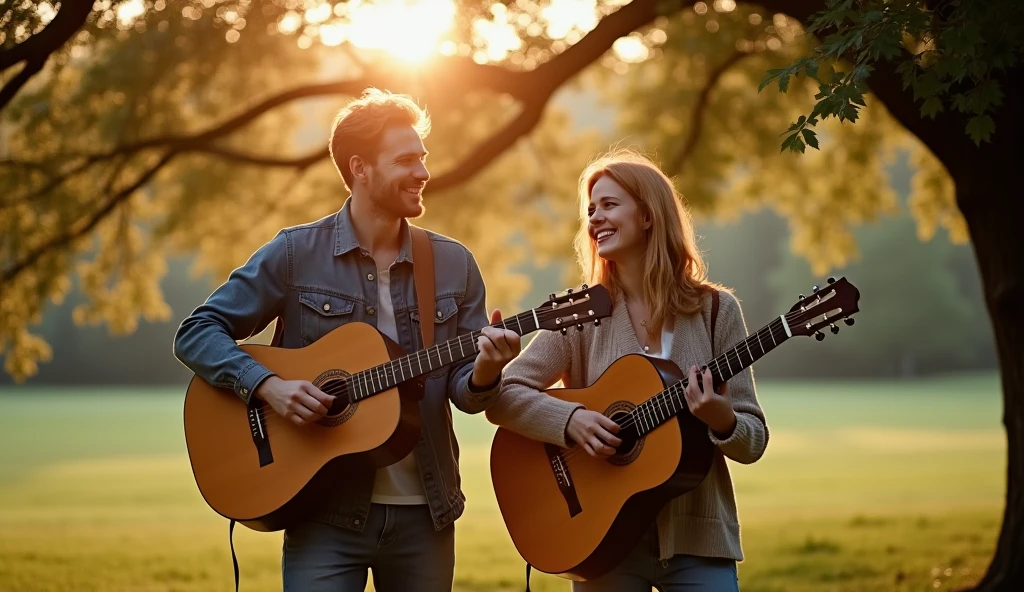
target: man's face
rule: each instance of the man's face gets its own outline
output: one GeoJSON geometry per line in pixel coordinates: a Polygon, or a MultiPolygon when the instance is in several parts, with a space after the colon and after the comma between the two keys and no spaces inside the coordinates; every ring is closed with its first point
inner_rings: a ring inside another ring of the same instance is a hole
{"type": "Polygon", "coordinates": [[[368,168],[369,197],[380,210],[402,218],[415,218],[423,215],[422,191],[430,176],[425,164],[427,154],[421,138],[412,126],[394,126],[385,129],[382,135],[376,160],[368,168]]]}

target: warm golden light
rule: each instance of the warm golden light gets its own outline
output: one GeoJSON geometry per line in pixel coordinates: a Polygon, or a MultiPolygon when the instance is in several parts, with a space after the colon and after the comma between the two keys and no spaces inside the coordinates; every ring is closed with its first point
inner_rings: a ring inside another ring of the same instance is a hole
{"type": "MultiPolygon", "coordinates": [[[[543,0],[524,12],[522,4],[510,5],[496,1],[488,6],[489,14],[476,18],[471,24],[472,38],[468,44],[452,37],[458,8],[455,0],[351,0],[333,5],[323,1],[308,0],[304,3],[293,4],[302,8],[290,10],[278,19],[275,29],[285,35],[299,35],[296,43],[304,49],[317,42],[324,46],[333,47],[347,43],[362,49],[382,51],[402,60],[417,62],[439,55],[465,55],[480,63],[497,62],[509,59],[529,67],[533,60],[526,60],[523,54],[524,36],[545,35],[554,41],[555,52],[575,43],[596,27],[607,6],[626,4],[629,0],[543,0]]],[[[635,39],[620,42],[615,52],[625,61],[641,61],[649,55],[649,48],[635,39]]]]}
{"type": "Polygon", "coordinates": [[[546,33],[551,39],[562,39],[568,36],[574,29],[582,33],[586,33],[593,29],[598,24],[597,0],[552,0],[550,4],[541,10],[540,14],[542,19],[547,22],[546,33]]]}
{"type": "Polygon", "coordinates": [[[384,50],[402,59],[413,61],[423,60],[437,53],[443,35],[451,29],[454,23],[456,8],[453,0],[378,0],[372,3],[352,1],[348,10],[350,22],[349,39],[352,44],[358,47],[384,50]]]}
{"type": "Polygon", "coordinates": [[[146,8],[141,0],[129,0],[117,7],[116,12],[117,20],[122,27],[128,27],[132,25],[138,17],[142,16],[145,12],[146,8]]]}

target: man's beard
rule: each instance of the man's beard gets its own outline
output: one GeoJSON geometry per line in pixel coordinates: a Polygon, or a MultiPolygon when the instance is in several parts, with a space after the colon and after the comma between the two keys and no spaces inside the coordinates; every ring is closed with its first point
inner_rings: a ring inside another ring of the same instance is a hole
{"type": "Polygon", "coordinates": [[[371,188],[370,195],[378,208],[397,217],[407,218],[420,216],[423,212],[423,205],[411,206],[405,201],[412,195],[406,193],[406,188],[422,186],[421,182],[408,179],[404,180],[396,179],[388,182],[382,181],[379,174],[373,174],[371,181],[371,188]]]}

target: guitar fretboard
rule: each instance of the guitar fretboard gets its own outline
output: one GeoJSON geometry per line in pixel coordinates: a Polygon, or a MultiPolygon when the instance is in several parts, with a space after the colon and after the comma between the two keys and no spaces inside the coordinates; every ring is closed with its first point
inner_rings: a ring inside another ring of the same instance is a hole
{"type": "MultiPolygon", "coordinates": [[[[349,400],[358,401],[392,388],[403,382],[422,376],[442,367],[474,356],[478,353],[477,338],[481,335],[481,331],[474,331],[417,352],[353,374],[346,382],[349,390],[349,400]]],[[[538,315],[544,313],[534,308],[492,326],[514,331],[521,336],[540,329],[538,315]]]]}
{"type": "MultiPolygon", "coordinates": [[[[785,316],[780,316],[707,364],[712,376],[714,387],[718,386],[745,369],[792,336],[789,325],[785,316]]],[[[685,410],[688,412],[684,391],[688,384],[688,378],[684,378],[636,407],[631,412],[617,418],[617,423],[624,428],[635,430],[637,437],[641,437],[685,410]]]]}

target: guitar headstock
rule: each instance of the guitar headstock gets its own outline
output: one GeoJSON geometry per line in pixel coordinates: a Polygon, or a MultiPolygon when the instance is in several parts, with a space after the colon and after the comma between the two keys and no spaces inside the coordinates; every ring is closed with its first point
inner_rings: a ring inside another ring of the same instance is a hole
{"type": "Polygon", "coordinates": [[[823,340],[825,335],[819,330],[828,325],[834,335],[840,331],[835,322],[841,319],[848,325],[854,325],[853,313],[858,312],[859,290],[844,278],[837,280],[830,277],[826,286],[822,288],[814,285],[812,295],[806,297],[799,295],[800,300],[790,309],[790,313],[786,315],[792,334],[809,336],[813,334],[818,341],[823,340]]]}
{"type": "Polygon", "coordinates": [[[592,321],[599,327],[601,318],[609,317],[612,312],[612,302],[610,294],[604,286],[600,285],[589,287],[584,283],[579,289],[575,290],[570,288],[562,295],[550,294],[548,301],[536,308],[537,317],[539,328],[550,330],[560,330],[564,335],[570,327],[575,326],[582,332],[584,323],[592,321]]]}

